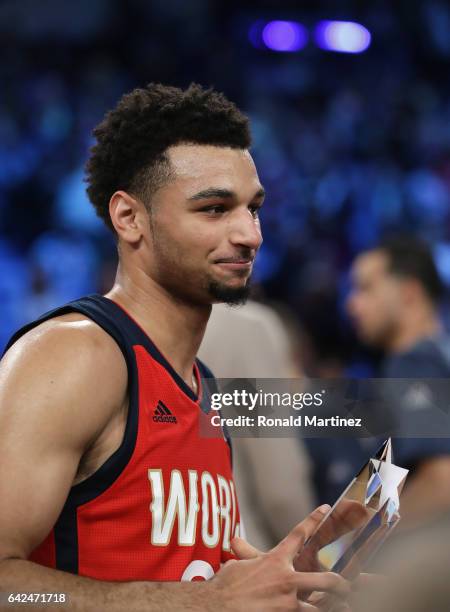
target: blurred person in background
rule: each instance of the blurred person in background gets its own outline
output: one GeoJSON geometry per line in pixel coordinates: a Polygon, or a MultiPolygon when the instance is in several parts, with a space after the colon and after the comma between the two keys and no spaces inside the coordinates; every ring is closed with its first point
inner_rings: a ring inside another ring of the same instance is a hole
{"type": "MultiPolygon", "coordinates": [[[[361,340],[371,346],[381,349],[385,356],[381,366],[381,376],[385,378],[407,379],[450,378],[450,338],[444,330],[439,316],[439,304],[445,292],[431,252],[427,245],[414,237],[402,236],[384,241],[376,248],[362,253],[354,261],[351,272],[353,289],[346,305],[361,340]]],[[[450,510],[450,438],[407,438],[395,439],[395,459],[399,464],[413,470],[402,497],[402,514],[405,519],[404,524],[410,524],[450,510]]],[[[407,394],[404,400],[406,411],[408,402],[413,398],[407,394]]],[[[423,403],[428,400],[424,392],[423,403]]],[[[415,393],[416,404],[420,397],[415,393]]],[[[422,408],[415,405],[415,410],[422,408]]]]}
{"type": "MultiPolygon", "coordinates": [[[[411,236],[400,236],[385,241],[376,248],[363,252],[354,260],[351,271],[352,289],[347,302],[347,309],[361,340],[369,346],[384,351],[379,374],[386,379],[405,379],[450,378],[450,339],[444,330],[439,317],[439,305],[444,289],[430,250],[423,242],[411,236]]],[[[404,381],[386,383],[394,418],[399,417],[399,436],[393,440],[394,461],[411,471],[402,496],[402,519],[400,529],[410,528],[450,511],[450,437],[433,437],[421,438],[409,434],[408,426],[414,418],[427,418],[429,395],[425,385],[410,384],[404,381]],[[414,402],[414,415],[409,411],[414,402]]],[[[313,476],[317,496],[322,502],[333,503],[354,475],[384,440],[380,438],[328,439],[305,440],[314,467],[313,476]]],[[[341,377],[346,375],[342,367],[341,377]]]]}
{"type": "MultiPolygon", "coordinates": [[[[233,437],[233,471],[239,498],[241,515],[247,540],[261,550],[267,550],[275,545],[297,522],[311,511],[313,506],[313,496],[310,478],[310,463],[304,447],[293,438],[267,438],[233,437]]],[[[250,299],[244,306],[233,308],[223,304],[214,305],[205,335],[198,356],[208,363],[217,378],[254,378],[258,379],[299,378],[302,374],[294,354],[293,341],[277,312],[269,307],[250,299]]],[[[283,321],[290,318],[283,311],[283,321]]]]}

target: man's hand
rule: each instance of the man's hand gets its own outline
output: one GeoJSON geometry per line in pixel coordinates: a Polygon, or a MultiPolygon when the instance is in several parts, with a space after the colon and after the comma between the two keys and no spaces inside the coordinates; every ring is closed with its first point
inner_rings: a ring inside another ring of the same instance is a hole
{"type": "Polygon", "coordinates": [[[282,610],[312,611],[319,609],[304,600],[313,591],[333,594],[342,600],[350,593],[350,584],[337,574],[326,572],[296,572],[294,568],[294,559],[305,543],[315,530],[329,510],[329,506],[321,506],[300,523],[275,547],[267,553],[262,553],[240,538],[235,538],[232,543],[233,550],[240,561],[230,561],[222,568],[211,582],[211,588],[224,597],[220,597],[223,610],[254,612],[267,612],[282,610]]]}
{"type": "MultiPolygon", "coordinates": [[[[317,530],[309,543],[300,551],[294,562],[294,566],[297,571],[309,572],[312,571],[325,571],[329,569],[322,566],[319,560],[318,554],[323,547],[335,541],[343,535],[361,527],[367,522],[370,517],[370,511],[362,504],[354,500],[349,500],[344,498],[340,500],[326,520],[317,530]]],[[[352,574],[348,573],[344,573],[345,577],[354,576],[360,572],[354,564],[354,570],[352,574]]]]}

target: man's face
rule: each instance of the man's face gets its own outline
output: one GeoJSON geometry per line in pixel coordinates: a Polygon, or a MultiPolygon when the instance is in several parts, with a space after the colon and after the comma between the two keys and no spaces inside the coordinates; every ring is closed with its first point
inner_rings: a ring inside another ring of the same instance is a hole
{"type": "Polygon", "coordinates": [[[245,301],[254,259],[262,240],[258,212],[263,200],[264,192],[259,180],[254,163],[248,151],[221,147],[198,145],[178,145],[168,149],[168,156],[174,177],[156,193],[152,200],[150,214],[150,248],[149,259],[152,277],[174,296],[197,303],[209,303],[222,301],[233,303],[245,301]]]}
{"type": "Polygon", "coordinates": [[[389,273],[387,256],[380,250],[374,250],[358,257],[355,261],[351,271],[353,287],[347,303],[347,309],[355,324],[359,337],[367,344],[386,348],[389,344],[392,336],[395,332],[403,312],[402,280],[389,273]]]}

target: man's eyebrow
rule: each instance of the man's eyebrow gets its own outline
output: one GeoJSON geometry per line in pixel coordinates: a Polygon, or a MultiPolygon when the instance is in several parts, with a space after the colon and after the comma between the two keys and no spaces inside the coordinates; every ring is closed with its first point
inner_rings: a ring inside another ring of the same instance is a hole
{"type": "Polygon", "coordinates": [[[198,192],[192,196],[187,199],[192,200],[200,200],[213,198],[217,197],[218,198],[231,198],[235,197],[236,193],[228,189],[218,188],[208,188],[198,192]]]}
{"type": "MultiPolygon", "coordinates": [[[[192,201],[196,201],[205,199],[216,198],[223,198],[228,199],[236,197],[236,193],[231,190],[220,188],[207,188],[189,197],[188,200],[192,201]]],[[[265,191],[262,186],[255,194],[252,199],[259,199],[265,197],[265,191]]]]}

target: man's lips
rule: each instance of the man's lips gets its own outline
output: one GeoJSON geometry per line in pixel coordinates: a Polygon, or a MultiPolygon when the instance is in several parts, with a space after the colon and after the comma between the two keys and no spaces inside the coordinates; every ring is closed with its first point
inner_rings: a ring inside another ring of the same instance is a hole
{"type": "Polygon", "coordinates": [[[232,270],[249,269],[252,267],[253,262],[253,258],[222,258],[224,259],[216,260],[215,264],[223,268],[232,270]]]}

